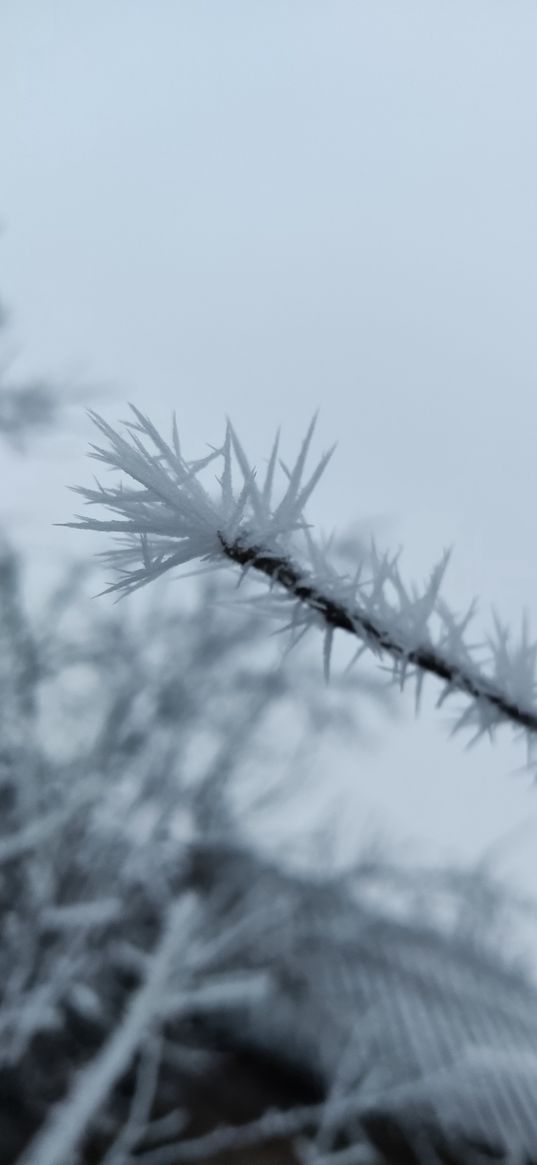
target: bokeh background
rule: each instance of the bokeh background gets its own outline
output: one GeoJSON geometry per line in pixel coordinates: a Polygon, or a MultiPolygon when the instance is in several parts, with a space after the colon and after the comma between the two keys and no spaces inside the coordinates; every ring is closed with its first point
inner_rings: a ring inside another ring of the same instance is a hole
{"type": "MultiPolygon", "coordinates": [[[[524,608],[536,626],[537,539],[534,532],[535,436],[537,429],[537,7],[529,0],[451,0],[450,4],[392,0],[154,0],[2,1],[0,21],[0,291],[13,316],[7,351],[15,375],[44,375],[65,387],[73,402],[57,432],[23,456],[3,448],[0,464],[0,518],[30,555],[29,593],[37,600],[65,559],[94,552],[96,540],[52,525],[70,519],[76,504],[65,485],[89,483],[92,468],[84,456],[93,431],[84,411],[86,400],[113,422],[131,400],[165,427],[175,407],[186,450],[196,457],[220,438],[229,413],[253,461],[261,463],[281,422],[286,450],[294,450],[314,409],[320,408],[317,450],[339,441],[335,457],[309,508],[311,520],[325,532],[359,522],[389,548],[403,545],[402,573],[421,580],[448,544],[455,547],[444,594],[457,609],[481,596],[477,638],[485,636],[494,607],[516,631],[524,608]]],[[[336,750],[325,772],[324,789],[345,805],[349,847],[366,830],[386,830],[406,852],[477,860],[493,852],[505,875],[531,893],[537,884],[537,797],[522,749],[504,735],[471,751],[448,739],[449,711],[435,712],[433,688],[417,721],[406,699],[397,722],[378,721],[374,748],[336,750]]]]}

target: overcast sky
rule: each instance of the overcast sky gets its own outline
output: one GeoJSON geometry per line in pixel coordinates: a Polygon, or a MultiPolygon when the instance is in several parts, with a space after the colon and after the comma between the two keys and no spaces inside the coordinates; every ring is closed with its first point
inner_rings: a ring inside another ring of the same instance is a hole
{"type": "MultiPolygon", "coordinates": [[[[1,0],[0,17],[0,293],[12,311],[19,370],[46,373],[75,385],[99,385],[98,407],[111,421],[124,415],[130,399],[164,425],[175,407],[186,450],[196,456],[221,437],[226,413],[234,420],[254,461],[266,455],[274,428],[282,422],[286,448],[293,450],[315,408],[320,407],[318,451],[339,440],[336,456],[309,510],[322,529],[371,518],[385,546],[404,545],[404,575],[421,579],[448,544],[456,547],[445,593],[460,608],[478,593],[486,627],[492,605],[516,627],[526,606],[537,634],[537,534],[535,530],[537,391],[537,5],[533,0],[322,0],[1,0]]],[[[511,773],[525,758],[510,742],[465,753],[461,742],[447,740],[446,716],[426,708],[422,717],[388,729],[382,750],[348,760],[356,822],[376,816],[403,838],[420,838],[423,845],[473,857],[520,822],[528,825],[506,848],[505,863],[529,889],[537,889],[537,792],[528,776],[511,773]]],[[[91,466],[83,461],[91,427],[78,407],[63,435],[24,462],[2,451],[0,517],[14,519],[45,570],[47,554],[82,552],[81,535],[51,528],[74,510],[66,483],[89,481],[91,466]]]]}

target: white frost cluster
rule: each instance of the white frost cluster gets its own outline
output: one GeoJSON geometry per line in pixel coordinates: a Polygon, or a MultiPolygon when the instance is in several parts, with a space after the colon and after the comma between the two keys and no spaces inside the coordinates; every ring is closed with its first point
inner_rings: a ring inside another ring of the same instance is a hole
{"type": "Polygon", "coordinates": [[[71,526],[117,534],[122,544],[103,556],[120,572],[110,591],[131,592],[172,568],[197,562],[197,570],[210,570],[231,565],[264,578],[271,588],[263,603],[273,612],[283,612],[293,643],[314,624],[324,629],[324,663],[328,675],[333,634],[339,628],[360,641],[355,658],[368,648],[389,664],[393,678],[402,688],[410,677],[415,681],[417,704],[426,673],[435,676],[441,685],[438,704],[454,693],[467,697],[453,730],[470,728],[473,741],[506,721],[525,737],[530,760],[537,729],[536,674],[537,644],[531,640],[526,620],[517,644],[497,619],[488,643],[488,660],[479,663],[478,650],[466,637],[475,612],[474,602],[462,617],[450,610],[440,593],[449,555],[445,554],[422,589],[403,584],[396,555],[380,554],[374,545],[366,560],[362,553],[353,576],[339,574],[310,529],[303,511],[333,452],[325,453],[309,477],[304,476],[316,419],[311,423],[292,469],[278,459],[278,437],[274,442],[262,482],[250,464],[232,425],[228,424],[223,445],[199,461],[186,461],[181,452],[175,419],[171,445],[164,441],[149,419],[133,408],[135,420],[126,423],[124,436],[95,414],[89,414],[108,441],[107,447],[92,446],[91,456],[126,475],[132,483],[78,490],[88,503],[101,505],[117,516],[102,520],[85,517],[71,526]],[[218,495],[212,497],[200,481],[200,474],[213,461],[221,466],[218,495]],[[282,470],[284,486],[280,500],[273,502],[276,468],[282,470]]]}
{"type": "Polygon", "coordinates": [[[288,486],[277,507],[272,508],[273,485],[278,454],[278,437],[274,443],[262,488],[257,484],[255,470],[251,468],[233,427],[228,423],[224,444],[200,460],[188,462],[182,457],[175,417],[171,445],[164,441],[149,419],[131,405],[137,421],[125,423],[127,437],[122,436],[95,413],[89,412],[92,419],[109,441],[108,449],[92,446],[91,456],[124,473],[143,488],[128,489],[123,486],[104,488],[99,482],[95,490],[80,488],[76,490],[90,503],[102,505],[120,515],[119,519],[105,521],[86,519],[70,525],[124,535],[123,546],[104,555],[122,574],[109,590],[130,591],[144,585],[168,569],[199,560],[212,567],[227,565],[222,542],[281,548],[290,534],[304,525],[303,510],[333,451],[324,456],[306,484],[302,479],[315,422],[311,424],[292,472],[288,473],[288,486]],[[200,482],[199,475],[210,463],[221,460],[220,495],[213,499],[200,482]],[[238,471],[238,487],[234,486],[234,472],[238,471]],[[142,439],[152,442],[154,449],[148,448],[142,439]]]}

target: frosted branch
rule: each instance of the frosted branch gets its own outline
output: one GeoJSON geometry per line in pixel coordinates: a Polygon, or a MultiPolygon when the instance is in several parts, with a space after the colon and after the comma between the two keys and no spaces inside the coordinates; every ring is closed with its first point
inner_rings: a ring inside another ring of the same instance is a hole
{"type": "Polygon", "coordinates": [[[484,669],[466,635],[475,613],[475,603],[462,617],[452,612],[440,594],[449,556],[446,552],[423,588],[407,587],[401,578],[397,556],[380,555],[374,545],[367,560],[358,562],[354,578],[338,573],[321,545],[313,538],[303,511],[333,452],[325,454],[307,479],[303,476],[315,425],[312,421],[293,467],[283,465],[284,489],[276,503],[273,499],[278,442],[274,443],[263,482],[259,484],[233,428],[229,423],[224,443],[200,461],[186,462],[181,453],[175,423],[171,446],[164,441],[149,420],[134,408],[135,421],[127,422],[124,437],[94,413],[90,415],[107,440],[107,447],[93,446],[92,457],[128,476],[134,484],[77,490],[89,504],[100,504],[117,516],[107,520],[84,518],[68,525],[120,535],[122,546],[103,555],[121,575],[109,587],[110,592],[126,593],[144,585],[170,569],[197,562],[197,572],[234,566],[269,583],[263,602],[272,613],[291,612],[287,624],[293,644],[312,624],[324,629],[324,668],[328,676],[333,633],[340,630],[360,641],[356,657],[367,650],[386,662],[393,679],[402,689],[412,677],[418,705],[425,675],[432,675],[441,685],[438,706],[449,696],[462,695],[468,702],[456,718],[454,730],[470,728],[474,739],[493,732],[500,723],[509,723],[525,736],[530,758],[537,729],[536,685],[537,649],[525,621],[517,644],[497,619],[488,642],[489,658],[484,669]],[[221,462],[220,494],[212,498],[198,478],[213,462],[221,462]]]}
{"type": "Polygon", "coordinates": [[[171,908],[159,945],[149,964],[146,978],[132,997],[123,1018],[95,1058],[79,1072],[67,1097],[53,1112],[44,1129],[38,1133],[23,1156],[21,1165],[57,1165],[69,1162],[94,1116],[106,1101],[110,1091],[128,1067],[149,1027],[160,1014],[163,992],[168,986],[170,972],[177,957],[180,938],[184,941],[192,906],[192,898],[184,897],[171,908]]]}

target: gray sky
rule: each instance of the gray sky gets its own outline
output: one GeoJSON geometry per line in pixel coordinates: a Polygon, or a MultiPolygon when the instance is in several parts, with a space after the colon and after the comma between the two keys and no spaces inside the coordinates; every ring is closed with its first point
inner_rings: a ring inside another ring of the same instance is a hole
{"type": "MultiPolygon", "coordinates": [[[[282,421],[287,447],[293,449],[315,407],[321,407],[318,449],[339,440],[336,457],[310,506],[310,517],[326,530],[360,518],[377,520],[381,542],[404,545],[403,572],[421,579],[447,544],[456,546],[445,594],[458,607],[480,594],[486,626],[492,604],[515,626],[527,606],[537,634],[537,540],[533,523],[537,415],[537,6],[532,0],[422,0],[211,0],[2,0],[0,24],[0,292],[13,310],[20,368],[103,387],[97,407],[112,421],[130,399],[164,425],[175,407],[186,449],[197,455],[221,437],[226,412],[232,416],[254,461],[266,455],[274,429],[282,421]]],[[[387,728],[383,750],[349,759],[357,823],[380,811],[398,834],[471,856],[520,821],[529,825],[506,852],[506,863],[531,890],[537,888],[537,794],[527,775],[511,775],[524,756],[508,743],[464,753],[460,741],[448,742],[444,717],[426,708],[420,720],[387,728]]],[[[44,568],[46,554],[73,553],[75,534],[50,528],[74,509],[64,484],[89,481],[91,467],[82,459],[92,430],[81,413],[68,433],[24,462],[2,453],[0,519],[13,514],[44,568]]]]}

